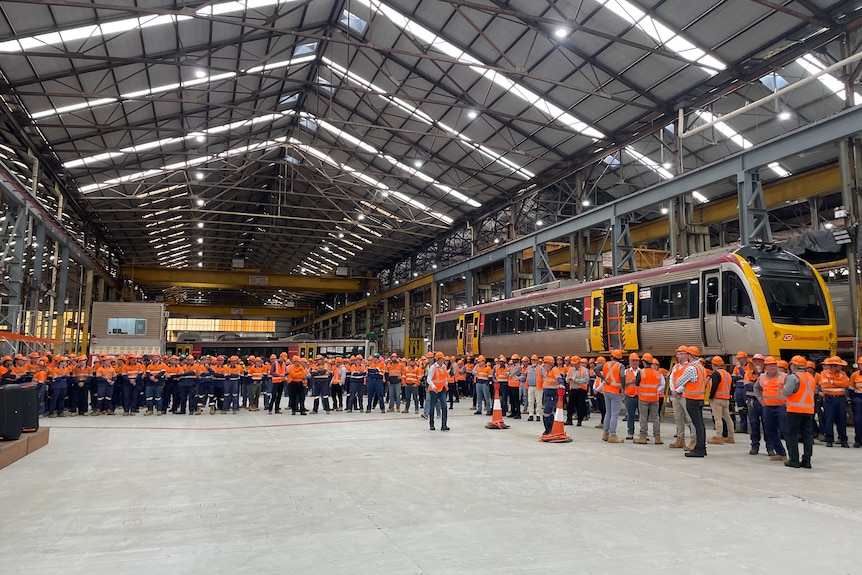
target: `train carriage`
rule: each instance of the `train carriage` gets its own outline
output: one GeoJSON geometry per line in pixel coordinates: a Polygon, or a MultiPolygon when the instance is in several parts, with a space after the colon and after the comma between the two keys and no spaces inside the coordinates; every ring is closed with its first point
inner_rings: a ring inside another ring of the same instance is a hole
{"type": "Polygon", "coordinates": [[[786,358],[800,353],[816,360],[836,353],[836,318],[821,276],[808,264],[794,255],[772,246],[750,246],[691,257],[678,264],[530,294],[440,314],[435,317],[435,348],[447,354],[482,354],[491,356],[530,352],[557,355],[601,355],[616,350],[647,352],[660,357],[671,357],[679,344],[698,345],[705,355],[732,355],[741,349],[786,358]]]}

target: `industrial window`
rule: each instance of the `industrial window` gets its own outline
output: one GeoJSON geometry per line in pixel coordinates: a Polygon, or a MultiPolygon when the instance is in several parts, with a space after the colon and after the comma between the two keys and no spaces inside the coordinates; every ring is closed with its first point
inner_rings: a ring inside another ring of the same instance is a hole
{"type": "Polygon", "coordinates": [[[359,34],[363,34],[368,25],[366,21],[346,10],[344,10],[339,21],[342,24],[353,30],[359,34]]]}
{"type": "Polygon", "coordinates": [[[492,314],[488,314],[485,316],[485,320],[484,324],[485,328],[485,333],[489,335],[497,335],[501,334],[501,313],[494,313],[492,314]]]}
{"type": "Polygon", "coordinates": [[[109,318],[107,332],[110,335],[146,335],[147,320],[138,318],[109,318]]]}
{"type": "Polygon", "coordinates": [[[501,313],[502,318],[501,333],[506,334],[512,334],[517,333],[518,321],[518,310],[508,310],[501,313]]]}
{"type": "Polygon", "coordinates": [[[441,322],[437,324],[436,328],[435,339],[438,340],[452,340],[456,339],[457,324],[457,320],[450,320],[452,321],[441,322]]]}

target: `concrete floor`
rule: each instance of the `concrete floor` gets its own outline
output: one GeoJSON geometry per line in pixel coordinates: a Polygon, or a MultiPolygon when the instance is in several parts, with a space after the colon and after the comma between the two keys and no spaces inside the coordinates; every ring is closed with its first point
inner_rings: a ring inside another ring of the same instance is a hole
{"type": "MultiPolygon", "coordinates": [[[[237,415],[43,419],[51,428],[51,444],[0,472],[0,575],[52,574],[343,574],[599,574],[862,573],[858,547],[862,524],[862,450],[815,447],[814,470],[789,469],[765,456],[749,456],[746,435],[735,446],[710,446],[708,458],[694,461],[665,446],[607,445],[593,426],[565,428],[575,441],[568,444],[540,444],[541,423],[515,421],[509,430],[484,430],[485,416],[473,416],[462,401],[450,418],[451,433],[429,432],[427,422],[412,414],[338,414],[305,417],[242,412],[237,415]]],[[[672,423],[664,423],[665,438],[673,439],[672,423]]]]}

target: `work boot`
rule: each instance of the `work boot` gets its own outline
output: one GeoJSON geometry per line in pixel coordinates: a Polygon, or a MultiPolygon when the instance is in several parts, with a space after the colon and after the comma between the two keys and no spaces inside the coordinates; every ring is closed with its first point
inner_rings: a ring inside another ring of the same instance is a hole
{"type": "Polygon", "coordinates": [[[735,444],[735,440],[733,436],[728,436],[730,437],[723,438],[723,443],[728,444],[735,444]]]}
{"type": "Polygon", "coordinates": [[[210,414],[213,415],[215,414],[215,405],[211,405],[210,408],[210,414]]]}
{"type": "Polygon", "coordinates": [[[202,413],[202,412],[201,408],[197,408],[195,412],[195,415],[201,415],[202,413]]]}
{"type": "Polygon", "coordinates": [[[634,436],[632,435],[627,435],[625,439],[628,440],[633,440],[634,438],[634,436]]]}
{"type": "Polygon", "coordinates": [[[153,410],[149,409],[144,413],[144,416],[150,416],[154,414],[153,410]]]}
{"type": "Polygon", "coordinates": [[[696,439],[691,439],[690,442],[685,448],[686,451],[693,451],[696,445],[696,439]]]}
{"type": "Polygon", "coordinates": [[[633,441],[633,443],[638,444],[645,445],[643,444],[648,444],[648,441],[646,437],[642,435],[633,441]]]}
{"type": "Polygon", "coordinates": [[[777,454],[770,456],[770,460],[777,461],[787,461],[787,456],[778,454],[777,454]]]}
{"type": "Polygon", "coordinates": [[[654,437],[654,443],[657,445],[662,445],[663,443],[659,434],[656,434],[654,437]]]}
{"type": "Polygon", "coordinates": [[[96,409],[91,412],[91,416],[96,416],[100,415],[101,411],[98,409],[96,409]]]}
{"type": "Polygon", "coordinates": [[[613,434],[608,436],[607,442],[610,443],[624,443],[624,440],[620,439],[616,434],[613,434]]]}
{"type": "Polygon", "coordinates": [[[750,455],[757,455],[759,452],[759,448],[752,447],[749,452],[750,455]]]}
{"type": "Polygon", "coordinates": [[[410,413],[409,412],[409,410],[407,409],[405,409],[400,412],[404,414],[410,413]]]}
{"type": "Polygon", "coordinates": [[[677,439],[668,446],[671,448],[684,448],[685,446],[684,439],[677,437],[677,439]]]}
{"type": "Polygon", "coordinates": [[[798,462],[789,461],[785,461],[784,464],[786,467],[799,468],[801,467],[801,464],[798,462]]]}
{"type": "Polygon", "coordinates": [[[609,434],[606,432],[605,431],[602,435],[602,441],[608,441],[609,439],[609,434]]]}
{"type": "Polygon", "coordinates": [[[387,412],[393,412],[395,411],[394,407],[389,407],[387,410],[387,412]]]}
{"type": "Polygon", "coordinates": [[[714,436],[707,441],[707,444],[716,445],[723,444],[724,442],[723,438],[719,436],[714,436]]]}
{"type": "Polygon", "coordinates": [[[595,425],[594,428],[599,429],[603,428],[603,424],[597,424],[599,425],[595,425]]]}
{"type": "Polygon", "coordinates": [[[809,469],[813,468],[811,466],[810,458],[803,458],[801,462],[800,461],[800,466],[803,468],[809,469]]]}

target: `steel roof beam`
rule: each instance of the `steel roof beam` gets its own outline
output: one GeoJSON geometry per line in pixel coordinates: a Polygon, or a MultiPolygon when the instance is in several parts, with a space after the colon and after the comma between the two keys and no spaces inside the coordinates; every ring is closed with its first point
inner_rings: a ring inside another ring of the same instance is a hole
{"type": "Polygon", "coordinates": [[[364,283],[370,278],[361,279],[261,273],[242,271],[197,271],[189,269],[148,268],[124,266],[120,269],[124,277],[141,286],[168,286],[223,289],[282,289],[290,291],[329,293],[351,293],[363,291],[364,283]]]}
{"type": "Polygon", "coordinates": [[[617,217],[641,210],[722,180],[733,177],[742,172],[765,166],[770,163],[862,132],[862,107],[858,106],[800,128],[774,140],[760,144],[732,155],[725,159],[677,176],[673,179],[650,187],[536,232],[458,264],[434,273],[434,280],[438,281],[475,270],[530,248],[539,243],[545,243],[597,225],[607,225],[617,217]]]}

